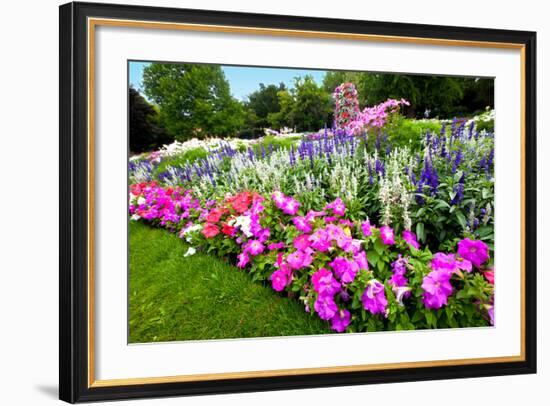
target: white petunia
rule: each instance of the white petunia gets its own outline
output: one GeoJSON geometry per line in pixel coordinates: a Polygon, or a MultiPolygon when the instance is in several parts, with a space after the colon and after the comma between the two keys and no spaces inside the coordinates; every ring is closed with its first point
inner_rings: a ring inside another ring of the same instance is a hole
{"type": "Polygon", "coordinates": [[[196,249],[193,247],[189,247],[187,251],[184,255],[184,257],[186,257],[194,255],[196,253],[196,249]]]}

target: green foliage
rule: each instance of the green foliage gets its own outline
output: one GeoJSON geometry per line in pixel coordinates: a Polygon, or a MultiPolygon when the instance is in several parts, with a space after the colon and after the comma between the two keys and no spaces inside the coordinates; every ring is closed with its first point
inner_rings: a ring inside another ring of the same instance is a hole
{"type": "Polygon", "coordinates": [[[129,125],[130,151],[136,153],[160,148],[163,144],[167,144],[171,141],[163,127],[159,125],[159,115],[156,109],[146,101],[144,97],[136,90],[132,86],[129,89],[129,125]]]}
{"type": "Polygon", "coordinates": [[[415,117],[423,117],[426,110],[430,110],[430,117],[448,118],[458,115],[473,115],[483,110],[488,106],[494,106],[494,80],[487,78],[465,78],[423,75],[406,75],[381,73],[333,71],[326,74],[323,83],[325,90],[332,93],[337,85],[346,82],[354,83],[359,93],[359,99],[361,107],[375,105],[390,98],[399,99],[404,98],[410,102],[411,106],[405,109],[407,115],[415,117]]]}
{"type": "Polygon", "coordinates": [[[129,305],[129,343],[138,343],[189,340],[280,336],[319,334],[330,332],[328,324],[303,311],[303,306],[294,299],[282,297],[270,289],[252,281],[248,275],[221,259],[198,253],[191,257],[183,257],[187,249],[180,239],[164,230],[154,229],[138,222],[130,222],[129,305]]]}
{"type": "Polygon", "coordinates": [[[268,117],[269,113],[275,113],[280,111],[280,105],[278,93],[286,89],[284,83],[280,83],[278,86],[274,85],[269,85],[267,86],[260,82],[260,88],[248,96],[248,101],[246,104],[247,108],[253,111],[255,119],[254,127],[264,128],[269,126],[268,117]]]}
{"type": "Polygon", "coordinates": [[[392,114],[387,125],[384,129],[384,133],[387,134],[389,140],[393,147],[407,147],[414,151],[420,151],[423,147],[422,142],[423,136],[426,132],[439,133],[442,124],[437,120],[417,120],[403,117],[402,115],[396,114],[392,114]]]}
{"type": "Polygon", "coordinates": [[[280,109],[278,112],[272,112],[268,114],[268,121],[270,125],[276,128],[285,126],[294,127],[299,131],[315,131],[330,123],[331,114],[333,109],[329,93],[325,91],[322,87],[318,86],[311,76],[307,75],[305,77],[296,78],[292,89],[288,90],[280,90],[278,94],[280,109]]]}
{"type": "Polygon", "coordinates": [[[243,105],[231,96],[229,84],[225,78],[220,66],[208,65],[154,63],[144,68],[143,79],[145,94],[160,107],[160,119],[172,136],[181,141],[194,137],[203,138],[209,136],[229,136],[234,135],[243,127],[245,120],[245,111],[243,105]]]}
{"type": "Polygon", "coordinates": [[[200,159],[206,158],[210,154],[207,150],[199,147],[199,148],[192,149],[180,154],[165,158],[156,166],[153,172],[155,176],[167,170],[168,167],[178,167],[187,163],[192,163],[200,159]]]}

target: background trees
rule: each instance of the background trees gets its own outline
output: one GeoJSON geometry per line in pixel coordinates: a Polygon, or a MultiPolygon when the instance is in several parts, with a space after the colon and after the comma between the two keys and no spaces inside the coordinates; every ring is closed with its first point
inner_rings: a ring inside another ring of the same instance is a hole
{"type": "Polygon", "coordinates": [[[231,96],[229,85],[220,66],[210,65],[180,64],[170,64],[154,63],[144,68],[143,79],[144,92],[160,109],[160,120],[173,138],[182,141],[193,137],[202,138],[209,136],[233,136],[242,128],[245,122],[245,112],[242,104],[231,96]]]}
{"type": "Polygon", "coordinates": [[[269,114],[268,119],[269,124],[274,128],[278,128],[286,126],[296,128],[297,131],[316,131],[326,125],[331,126],[331,121],[333,106],[331,99],[330,93],[318,85],[311,76],[307,75],[304,77],[295,78],[293,87],[289,90],[285,89],[278,92],[280,110],[269,114]]]}
{"type": "Polygon", "coordinates": [[[163,127],[159,125],[159,115],[157,110],[151,105],[133,87],[129,87],[129,128],[130,150],[135,153],[158,148],[171,140],[163,127]]]}
{"type": "Polygon", "coordinates": [[[284,127],[294,128],[299,132],[316,131],[326,126],[332,127],[334,106],[333,93],[335,88],[345,82],[352,82],[357,89],[360,108],[376,105],[390,98],[408,100],[411,104],[403,110],[406,116],[418,118],[425,117],[450,118],[457,116],[471,116],[494,104],[494,79],[452,77],[363,72],[327,71],[321,86],[309,75],[295,78],[292,86],[259,83],[259,88],[249,95],[246,101],[239,101],[232,96],[230,86],[220,65],[152,63],[144,68],[142,81],[145,98],[134,89],[130,89],[130,107],[131,149],[135,152],[147,150],[175,140],[183,141],[195,137],[234,136],[244,138],[252,138],[262,136],[266,127],[277,129],[284,127]]]}
{"type": "Polygon", "coordinates": [[[494,105],[494,79],[476,78],[467,78],[421,75],[401,75],[381,73],[335,71],[326,73],[323,83],[324,90],[329,91],[345,81],[354,83],[359,94],[359,102],[361,107],[378,104],[390,98],[407,100],[412,104],[404,110],[408,116],[420,118],[425,116],[426,112],[428,117],[450,118],[456,115],[472,115],[494,105]]]}

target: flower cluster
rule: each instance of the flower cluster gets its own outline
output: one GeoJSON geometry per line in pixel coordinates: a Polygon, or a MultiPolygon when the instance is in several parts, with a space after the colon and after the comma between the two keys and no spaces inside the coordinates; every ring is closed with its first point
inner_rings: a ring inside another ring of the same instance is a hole
{"type": "MultiPolygon", "coordinates": [[[[235,265],[250,272],[255,279],[268,281],[276,292],[298,292],[306,310],[329,322],[335,332],[370,330],[378,323],[390,325],[400,312],[418,309],[437,310],[447,305],[450,296],[462,289],[458,282],[466,274],[482,275],[488,282],[494,275],[494,269],[483,267],[489,259],[488,247],[482,241],[465,238],[459,242],[457,253],[437,253],[433,256],[421,247],[413,231],[407,230],[400,234],[388,225],[377,227],[368,220],[354,221],[346,217],[347,207],[342,199],[337,198],[327,204],[319,211],[302,209],[302,205],[296,198],[276,191],[267,197],[252,191],[229,194],[218,200],[199,200],[189,191],[177,188],[161,188],[154,182],[133,184],[130,189],[130,214],[133,220],[142,219],[176,232],[191,245],[185,255],[192,255],[203,250],[225,257],[235,258],[235,265]],[[418,258],[431,258],[426,267],[418,258]],[[390,274],[385,273],[386,261],[391,270],[390,274]],[[361,316],[360,309],[371,316],[361,316]]],[[[476,297],[476,304],[485,317],[491,319],[493,304],[492,298],[483,301],[476,297]]],[[[472,298],[465,303],[474,303],[472,298]]]]}

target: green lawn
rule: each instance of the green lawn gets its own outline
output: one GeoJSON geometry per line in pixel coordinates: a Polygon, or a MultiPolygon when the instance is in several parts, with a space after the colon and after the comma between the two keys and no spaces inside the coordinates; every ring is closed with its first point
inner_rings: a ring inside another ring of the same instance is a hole
{"type": "Polygon", "coordinates": [[[268,286],[252,281],[246,273],[218,259],[198,253],[190,257],[184,257],[187,247],[183,241],[165,230],[152,228],[144,224],[132,221],[130,225],[129,321],[129,343],[159,342],[166,341],[299,335],[329,333],[330,329],[327,323],[305,312],[301,303],[297,299],[283,298],[268,286]]]}

